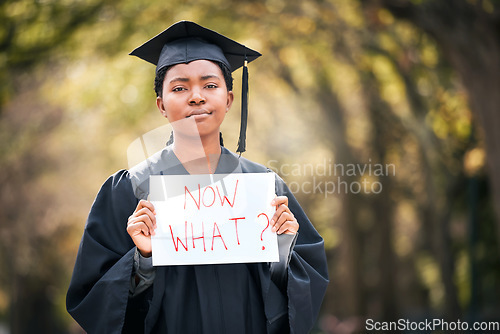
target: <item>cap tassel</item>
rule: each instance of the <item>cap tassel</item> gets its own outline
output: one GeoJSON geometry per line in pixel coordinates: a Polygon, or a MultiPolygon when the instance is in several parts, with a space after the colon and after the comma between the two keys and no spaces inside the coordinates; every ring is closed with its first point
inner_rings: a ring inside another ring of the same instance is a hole
{"type": "Polygon", "coordinates": [[[241,123],[238,144],[237,152],[242,153],[246,151],[246,135],[248,112],[248,68],[247,66],[248,62],[245,58],[244,67],[243,65],[242,84],[241,107],[241,123]]]}

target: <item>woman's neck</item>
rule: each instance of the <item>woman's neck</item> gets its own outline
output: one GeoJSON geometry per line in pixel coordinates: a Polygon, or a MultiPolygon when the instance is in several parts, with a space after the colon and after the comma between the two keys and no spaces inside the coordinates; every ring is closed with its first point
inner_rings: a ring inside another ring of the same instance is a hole
{"type": "Polygon", "coordinates": [[[213,174],[217,167],[221,154],[221,150],[219,138],[219,134],[217,132],[217,136],[203,137],[205,138],[195,137],[174,136],[173,151],[186,170],[191,174],[213,174]]]}

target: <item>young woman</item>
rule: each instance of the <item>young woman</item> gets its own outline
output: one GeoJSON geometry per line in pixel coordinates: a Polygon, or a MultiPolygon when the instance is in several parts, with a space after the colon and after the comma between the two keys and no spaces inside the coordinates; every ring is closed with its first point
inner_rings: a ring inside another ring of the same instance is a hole
{"type": "MultiPolygon", "coordinates": [[[[223,147],[220,127],[233,102],[232,81],[231,72],[261,55],[217,33],[191,22],[183,21],[177,23],[135,50],[131,53],[157,65],[155,84],[158,110],[172,123],[173,135],[167,147],[130,171],[122,170],[110,177],[102,187],[91,209],[82,240],[67,298],[67,309],[84,329],[90,333],[307,333],[315,323],[328,281],[323,241],[281,178],[275,176],[275,191],[277,196],[272,203],[276,211],[271,221],[272,231],[278,234],[280,263],[243,263],[212,265],[168,266],[151,266],[151,239],[156,227],[155,208],[147,199],[149,192],[149,176],[216,173],[267,173],[272,171],[233,153],[223,147]]],[[[239,152],[244,151],[244,124],[240,135],[239,152]]],[[[242,112],[242,122],[246,123],[246,112],[242,112]]]]}

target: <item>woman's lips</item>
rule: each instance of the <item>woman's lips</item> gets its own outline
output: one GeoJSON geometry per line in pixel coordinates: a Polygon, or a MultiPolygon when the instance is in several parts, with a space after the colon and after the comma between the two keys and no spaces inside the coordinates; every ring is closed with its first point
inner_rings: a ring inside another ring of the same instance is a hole
{"type": "Polygon", "coordinates": [[[203,109],[199,109],[201,110],[193,110],[192,113],[191,111],[187,117],[188,118],[192,116],[209,115],[212,113],[208,111],[203,109]]]}

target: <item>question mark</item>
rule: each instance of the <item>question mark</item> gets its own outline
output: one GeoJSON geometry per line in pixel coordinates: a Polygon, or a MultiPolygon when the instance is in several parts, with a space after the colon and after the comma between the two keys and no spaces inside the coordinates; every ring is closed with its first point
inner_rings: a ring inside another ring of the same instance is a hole
{"type": "MultiPolygon", "coordinates": [[[[270,223],[268,216],[264,213],[262,213],[258,215],[259,218],[262,214],[263,215],[265,216],[267,220],[267,224],[265,228],[262,230],[261,235],[261,241],[263,241],[263,234],[265,230],[269,227],[270,223]]],[[[262,250],[265,250],[265,246],[262,246],[262,250]]]]}

